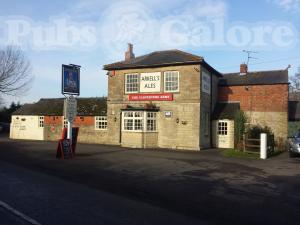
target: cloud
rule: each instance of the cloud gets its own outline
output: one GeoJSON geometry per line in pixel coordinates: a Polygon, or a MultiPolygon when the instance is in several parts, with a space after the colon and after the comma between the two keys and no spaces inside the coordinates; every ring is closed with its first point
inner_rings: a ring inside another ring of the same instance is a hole
{"type": "Polygon", "coordinates": [[[295,12],[293,13],[300,12],[300,0],[267,0],[267,1],[276,5],[281,8],[285,11],[290,12],[295,12]]]}

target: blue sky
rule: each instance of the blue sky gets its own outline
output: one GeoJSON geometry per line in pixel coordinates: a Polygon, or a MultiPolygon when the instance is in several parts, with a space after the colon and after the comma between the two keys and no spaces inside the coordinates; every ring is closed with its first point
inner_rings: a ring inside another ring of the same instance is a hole
{"type": "Polygon", "coordinates": [[[239,64],[246,61],[246,54],[241,51],[245,49],[258,52],[250,62],[249,70],[254,71],[261,70],[284,69],[291,63],[290,76],[295,73],[300,65],[300,44],[299,40],[300,22],[300,0],[262,0],[258,1],[218,0],[183,0],[121,1],[79,0],[75,1],[65,0],[40,1],[34,0],[21,1],[13,0],[7,1],[1,0],[0,17],[0,47],[9,44],[20,45],[31,62],[32,66],[32,72],[35,78],[30,90],[25,96],[9,97],[3,96],[7,105],[13,100],[23,103],[34,102],[41,98],[52,97],[63,97],[60,93],[61,81],[61,64],[73,63],[81,65],[81,97],[102,96],[107,95],[107,78],[102,68],[104,64],[122,60],[129,41],[134,44],[134,51],[136,55],[146,54],[152,51],[171,49],[179,49],[203,56],[208,63],[221,72],[235,72],[239,70],[239,64]]]}

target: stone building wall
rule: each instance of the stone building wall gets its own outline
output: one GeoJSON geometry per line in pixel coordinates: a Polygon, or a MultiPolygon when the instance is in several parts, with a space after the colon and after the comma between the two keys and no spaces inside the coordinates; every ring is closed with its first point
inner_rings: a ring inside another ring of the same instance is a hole
{"type": "Polygon", "coordinates": [[[157,115],[157,147],[164,148],[184,149],[199,150],[200,148],[200,92],[201,79],[200,75],[201,67],[200,65],[185,65],[183,66],[173,66],[154,68],[119,70],[115,71],[115,76],[109,77],[108,82],[108,115],[109,129],[108,127],[109,137],[114,144],[123,144],[127,146],[135,146],[139,144],[135,143],[132,143],[131,136],[133,135],[128,135],[127,132],[120,132],[121,126],[121,117],[120,115],[121,109],[125,109],[127,105],[134,107],[144,107],[146,103],[151,103],[160,109],[157,115]],[[128,96],[125,92],[125,74],[132,73],[157,72],[161,72],[161,89],[159,93],[164,93],[163,74],[166,71],[179,71],[179,93],[173,93],[173,101],[129,101],[128,96]],[[167,111],[172,111],[172,117],[166,118],[163,114],[167,111]]]}

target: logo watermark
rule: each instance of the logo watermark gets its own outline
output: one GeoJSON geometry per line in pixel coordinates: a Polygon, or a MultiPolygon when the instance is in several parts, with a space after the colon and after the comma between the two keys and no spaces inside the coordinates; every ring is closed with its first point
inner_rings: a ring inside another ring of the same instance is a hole
{"type": "Polygon", "coordinates": [[[131,1],[124,1],[113,4],[104,11],[97,21],[89,22],[73,22],[72,17],[62,17],[50,18],[48,22],[36,22],[29,18],[25,17],[4,17],[0,18],[0,43],[5,45],[12,44],[27,48],[42,50],[61,49],[65,50],[72,49],[85,50],[101,48],[110,54],[119,54],[124,51],[124,47],[126,43],[134,43],[137,49],[141,48],[145,49],[188,48],[201,48],[207,50],[237,49],[246,48],[270,50],[290,49],[296,45],[299,38],[298,31],[291,23],[283,21],[261,21],[256,23],[236,22],[228,22],[225,16],[221,14],[216,16],[212,15],[194,14],[187,12],[183,12],[174,16],[158,17],[148,8],[142,3],[131,1]]]}

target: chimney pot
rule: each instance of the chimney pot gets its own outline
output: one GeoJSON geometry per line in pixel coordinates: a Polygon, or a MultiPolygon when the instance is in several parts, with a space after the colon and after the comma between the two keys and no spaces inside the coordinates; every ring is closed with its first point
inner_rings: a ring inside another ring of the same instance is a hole
{"type": "Polygon", "coordinates": [[[128,49],[125,53],[125,61],[128,61],[135,58],[135,56],[133,52],[133,45],[130,43],[128,43],[128,49]]]}
{"type": "Polygon", "coordinates": [[[248,67],[247,64],[244,63],[240,65],[240,75],[246,75],[248,71],[248,67]]]}

